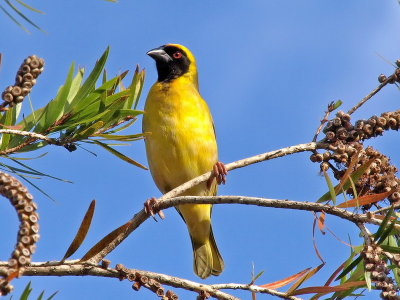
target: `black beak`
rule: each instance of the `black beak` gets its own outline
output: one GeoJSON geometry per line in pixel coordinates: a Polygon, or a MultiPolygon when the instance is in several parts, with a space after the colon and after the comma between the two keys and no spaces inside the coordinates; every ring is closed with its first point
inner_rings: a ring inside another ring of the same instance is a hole
{"type": "Polygon", "coordinates": [[[163,47],[159,47],[161,48],[156,48],[151,50],[147,52],[147,56],[148,55],[153,58],[156,62],[162,62],[167,63],[173,60],[172,59],[164,50],[163,47]]]}

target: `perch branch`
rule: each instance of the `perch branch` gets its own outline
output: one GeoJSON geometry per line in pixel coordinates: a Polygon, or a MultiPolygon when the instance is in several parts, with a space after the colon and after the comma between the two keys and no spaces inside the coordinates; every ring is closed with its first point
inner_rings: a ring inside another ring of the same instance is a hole
{"type": "MultiPolygon", "coordinates": [[[[256,163],[284,156],[291,154],[319,149],[326,149],[329,144],[311,142],[306,144],[300,144],[283,148],[269,152],[264,153],[230,163],[225,166],[228,171],[247,166],[256,163]]],[[[149,217],[143,208],[131,218],[129,227],[124,232],[119,234],[110,242],[106,248],[89,260],[90,263],[96,264],[101,261],[104,257],[114,249],[149,217]]],[[[194,186],[206,181],[211,175],[210,171],[187,182],[165,194],[157,200],[159,204],[166,199],[174,197],[180,194],[194,186]]]]}
{"type": "MultiPolygon", "coordinates": [[[[138,273],[149,278],[157,281],[162,284],[191,291],[200,292],[204,291],[216,298],[224,300],[237,300],[239,299],[219,290],[222,289],[240,289],[277,296],[284,299],[296,300],[300,300],[300,298],[289,296],[284,293],[269,289],[258,287],[254,285],[236,284],[230,284],[208,285],[176,277],[154,272],[132,269],[126,269],[132,273],[138,273]]],[[[38,262],[32,263],[24,269],[23,276],[92,276],[103,277],[120,278],[121,274],[118,270],[111,268],[103,268],[99,266],[84,264],[76,264],[76,260],[71,262],[67,261],[61,264],[61,262],[56,261],[54,262],[38,262]]],[[[8,270],[7,262],[0,262],[0,275],[6,274],[8,270]]]]}

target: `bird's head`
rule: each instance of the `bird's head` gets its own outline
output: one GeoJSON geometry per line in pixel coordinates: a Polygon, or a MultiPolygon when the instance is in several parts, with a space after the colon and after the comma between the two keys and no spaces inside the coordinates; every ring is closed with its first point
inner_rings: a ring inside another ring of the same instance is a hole
{"type": "Polygon", "coordinates": [[[177,44],[167,44],[160,47],[151,50],[146,53],[155,60],[158,74],[158,82],[167,82],[183,76],[187,77],[194,81],[197,86],[197,74],[196,63],[194,57],[190,51],[185,47],[181,45],[177,44]]]}

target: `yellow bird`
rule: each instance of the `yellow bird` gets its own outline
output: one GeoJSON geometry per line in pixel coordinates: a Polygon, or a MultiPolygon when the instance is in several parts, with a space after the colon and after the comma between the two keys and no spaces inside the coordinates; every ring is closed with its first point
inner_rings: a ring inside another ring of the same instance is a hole
{"type": "MultiPolygon", "coordinates": [[[[181,195],[202,196],[216,195],[217,189],[217,183],[225,183],[226,170],[223,164],[218,161],[218,153],[213,121],[208,106],[199,93],[197,69],[195,59],[191,52],[184,46],[176,44],[167,44],[146,53],[155,60],[158,74],[158,81],[151,87],[146,101],[143,122],[143,131],[146,135],[145,139],[147,158],[152,176],[157,186],[162,193],[167,192],[197,176],[212,170],[214,175],[209,181],[192,188],[181,195]]],[[[211,227],[211,217],[212,205],[204,204],[187,204],[176,207],[186,224],[189,232],[193,248],[194,262],[194,272],[203,279],[211,275],[219,275],[225,266],[216,244],[211,227]]]]}

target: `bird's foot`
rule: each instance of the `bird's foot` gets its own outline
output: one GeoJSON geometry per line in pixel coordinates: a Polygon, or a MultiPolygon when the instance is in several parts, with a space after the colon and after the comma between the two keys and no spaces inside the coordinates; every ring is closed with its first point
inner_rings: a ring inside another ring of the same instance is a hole
{"type": "Polygon", "coordinates": [[[154,206],[157,202],[156,198],[153,197],[149,199],[144,203],[144,209],[147,214],[152,216],[155,221],[158,222],[156,218],[155,217],[156,212],[162,220],[163,219],[165,218],[163,211],[162,213],[162,210],[157,210],[159,211],[154,210],[154,206]]]}
{"type": "Polygon", "coordinates": [[[228,173],[226,168],[224,164],[222,164],[224,163],[217,161],[213,167],[212,175],[210,177],[207,181],[207,187],[210,189],[212,185],[212,183],[215,177],[217,184],[225,184],[226,182],[226,176],[228,173]]]}

